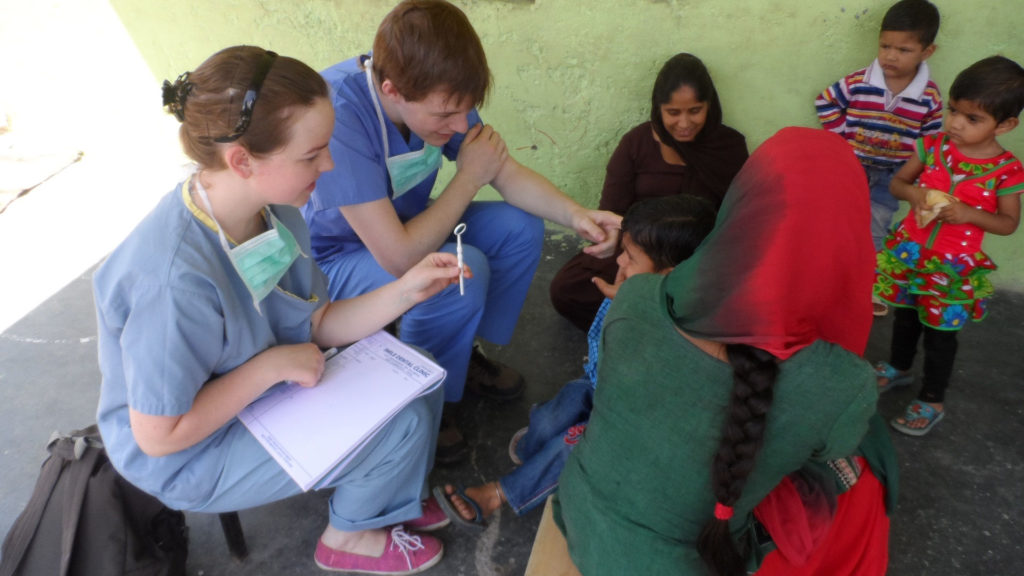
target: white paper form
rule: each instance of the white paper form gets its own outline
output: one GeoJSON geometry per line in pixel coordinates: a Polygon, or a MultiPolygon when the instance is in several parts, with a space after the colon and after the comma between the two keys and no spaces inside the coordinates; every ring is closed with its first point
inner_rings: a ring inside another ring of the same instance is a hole
{"type": "Polygon", "coordinates": [[[350,346],[327,361],[321,381],[314,387],[306,388],[290,383],[279,384],[244,409],[238,416],[241,421],[304,491],[330,481],[348,459],[392,416],[416,397],[440,385],[446,373],[440,366],[387,333],[380,331],[350,346]]]}

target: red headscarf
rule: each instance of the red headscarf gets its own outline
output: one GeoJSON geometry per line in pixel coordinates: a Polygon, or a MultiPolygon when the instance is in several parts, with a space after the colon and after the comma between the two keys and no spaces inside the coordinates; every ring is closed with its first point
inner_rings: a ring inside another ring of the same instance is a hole
{"type": "Polygon", "coordinates": [[[848,144],[839,136],[819,129],[785,128],[766,141],[753,153],[728,189],[714,229],[691,258],[678,265],[663,283],[670,314],[681,329],[694,336],[725,343],[741,343],[760,348],[783,360],[820,338],[860,355],[864,351],[872,322],[871,297],[875,257],[870,236],[869,194],[864,172],[848,144]]]}

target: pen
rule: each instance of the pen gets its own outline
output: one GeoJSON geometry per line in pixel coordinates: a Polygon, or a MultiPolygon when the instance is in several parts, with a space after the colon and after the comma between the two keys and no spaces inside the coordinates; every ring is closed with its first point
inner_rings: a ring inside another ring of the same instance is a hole
{"type": "Polygon", "coordinates": [[[457,263],[459,270],[459,284],[460,296],[464,294],[464,273],[463,252],[461,240],[461,236],[466,230],[466,223],[459,223],[455,228],[453,233],[456,237],[457,243],[457,263]]]}

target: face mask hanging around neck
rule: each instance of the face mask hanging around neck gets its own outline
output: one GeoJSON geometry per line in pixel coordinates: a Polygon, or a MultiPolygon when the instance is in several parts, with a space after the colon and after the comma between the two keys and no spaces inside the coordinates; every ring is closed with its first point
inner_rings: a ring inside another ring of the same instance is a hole
{"type": "Polygon", "coordinates": [[[409,152],[391,157],[386,126],[372,76],[372,59],[367,59],[364,64],[367,83],[372,102],[373,102],[380,126],[387,168],[391,182],[393,193],[392,199],[398,198],[429,177],[441,167],[442,161],[442,148],[425,143],[423,149],[409,152]]]}
{"type": "Polygon", "coordinates": [[[254,307],[261,314],[259,303],[271,293],[296,259],[302,252],[290,230],[267,208],[272,225],[270,229],[243,243],[231,248],[221,226],[214,215],[207,193],[197,174],[192,178],[197,192],[204,203],[209,215],[216,225],[221,245],[232,265],[251,295],[254,307]]]}

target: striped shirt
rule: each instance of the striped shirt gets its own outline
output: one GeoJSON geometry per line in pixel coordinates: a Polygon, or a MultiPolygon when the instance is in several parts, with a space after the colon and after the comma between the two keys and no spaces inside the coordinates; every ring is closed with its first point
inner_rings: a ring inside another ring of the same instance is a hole
{"type": "Polygon", "coordinates": [[[914,141],[921,136],[937,133],[942,128],[942,101],[938,87],[930,78],[927,63],[922,62],[914,79],[899,95],[893,95],[886,86],[883,72],[876,59],[869,67],[852,73],[835,83],[818,96],[815,102],[818,117],[824,128],[843,136],[853,147],[855,153],[863,163],[886,167],[898,167],[914,153],[914,141]]]}

